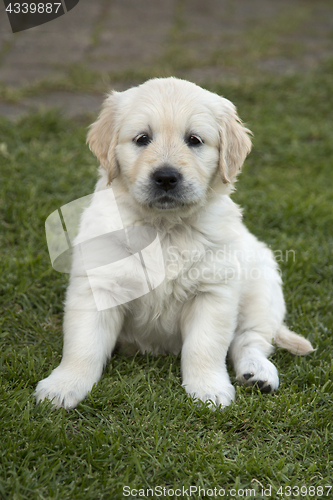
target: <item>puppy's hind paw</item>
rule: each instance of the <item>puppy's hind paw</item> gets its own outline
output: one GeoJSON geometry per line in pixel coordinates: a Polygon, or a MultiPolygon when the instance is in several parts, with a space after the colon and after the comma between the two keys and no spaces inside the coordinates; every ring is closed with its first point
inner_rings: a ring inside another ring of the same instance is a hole
{"type": "Polygon", "coordinates": [[[243,378],[247,381],[245,385],[251,385],[256,387],[263,393],[267,393],[272,392],[272,386],[266,381],[262,380],[258,380],[254,378],[254,374],[252,373],[246,373],[248,374],[243,374],[243,378]]]}
{"type": "Polygon", "coordinates": [[[238,383],[248,386],[255,386],[263,393],[267,393],[278,390],[279,382],[277,369],[270,361],[263,357],[256,359],[242,359],[237,368],[237,372],[236,379],[238,383]]]}

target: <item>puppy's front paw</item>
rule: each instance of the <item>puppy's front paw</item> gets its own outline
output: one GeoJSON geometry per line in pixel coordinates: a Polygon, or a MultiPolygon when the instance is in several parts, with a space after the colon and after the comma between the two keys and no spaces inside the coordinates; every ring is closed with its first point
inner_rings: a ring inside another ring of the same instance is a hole
{"type": "Polygon", "coordinates": [[[196,401],[200,404],[200,403],[208,401],[208,405],[213,411],[218,407],[223,408],[230,405],[235,398],[235,390],[233,386],[228,382],[222,379],[219,383],[205,383],[203,380],[201,381],[187,383],[183,382],[186,392],[196,401]]]}
{"type": "Polygon", "coordinates": [[[91,389],[93,385],[94,381],[89,382],[89,381],[60,366],[50,374],[50,376],[40,381],[37,386],[34,395],[37,403],[45,399],[51,400],[53,405],[58,408],[63,407],[67,409],[75,408],[80,401],[82,401],[91,389]]]}
{"type": "Polygon", "coordinates": [[[243,358],[239,363],[237,367],[236,380],[243,385],[252,386],[257,386],[261,392],[266,393],[276,391],[279,385],[279,379],[276,367],[267,359],[263,357],[256,358],[243,358]]]}

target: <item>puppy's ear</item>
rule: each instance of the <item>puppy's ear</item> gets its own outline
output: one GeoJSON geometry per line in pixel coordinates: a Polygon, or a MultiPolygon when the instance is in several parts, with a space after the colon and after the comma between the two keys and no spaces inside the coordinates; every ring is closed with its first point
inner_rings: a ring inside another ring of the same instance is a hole
{"type": "Polygon", "coordinates": [[[119,174],[119,165],[116,156],[115,150],[118,140],[118,131],[116,122],[119,92],[114,92],[108,96],[104,102],[98,119],[89,127],[89,131],[87,137],[87,142],[91,150],[99,160],[102,167],[107,170],[109,183],[119,174]]]}
{"type": "Polygon", "coordinates": [[[234,182],[238,173],[240,170],[246,157],[251,149],[251,141],[248,135],[252,135],[250,131],[242,125],[241,121],[237,114],[235,106],[231,102],[223,98],[223,106],[222,111],[219,117],[220,127],[219,131],[220,137],[220,151],[219,162],[222,179],[225,184],[234,182]]]}

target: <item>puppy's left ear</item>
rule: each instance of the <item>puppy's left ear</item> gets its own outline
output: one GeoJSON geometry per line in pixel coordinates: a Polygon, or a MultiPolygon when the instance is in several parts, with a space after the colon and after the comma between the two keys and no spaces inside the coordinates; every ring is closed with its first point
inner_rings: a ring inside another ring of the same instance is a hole
{"type": "Polygon", "coordinates": [[[219,116],[219,122],[220,126],[219,130],[220,140],[220,145],[219,164],[223,182],[226,184],[234,182],[243,164],[246,157],[251,149],[251,141],[248,135],[252,135],[250,131],[245,127],[243,125],[237,114],[235,106],[229,101],[227,99],[221,98],[223,102],[222,110],[219,116]]]}
{"type": "Polygon", "coordinates": [[[114,92],[106,98],[103,104],[102,109],[98,118],[89,128],[89,131],[87,137],[87,142],[91,150],[99,160],[101,165],[108,173],[108,179],[109,183],[119,174],[119,167],[115,150],[118,140],[117,118],[118,100],[119,92],[114,92]]]}

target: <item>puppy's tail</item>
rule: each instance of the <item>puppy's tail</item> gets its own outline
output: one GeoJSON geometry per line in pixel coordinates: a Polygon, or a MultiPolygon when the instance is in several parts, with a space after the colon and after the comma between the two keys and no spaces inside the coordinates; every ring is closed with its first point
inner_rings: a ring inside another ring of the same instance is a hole
{"type": "Polygon", "coordinates": [[[302,336],[295,333],[289,330],[286,326],[282,325],[276,334],[274,340],[277,347],[283,348],[289,351],[293,354],[298,355],[305,355],[310,353],[315,350],[312,346],[310,342],[302,336]]]}

